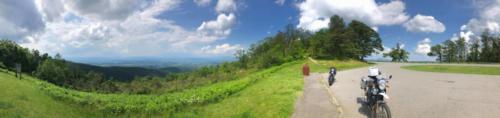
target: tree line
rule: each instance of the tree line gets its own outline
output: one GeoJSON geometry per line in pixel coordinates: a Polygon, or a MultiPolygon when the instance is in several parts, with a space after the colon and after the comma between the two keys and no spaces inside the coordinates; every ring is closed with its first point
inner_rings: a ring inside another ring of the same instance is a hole
{"type": "Polygon", "coordinates": [[[265,38],[265,39],[253,45],[247,50],[243,50],[237,51],[236,56],[238,58],[238,62],[241,68],[265,68],[291,61],[310,57],[322,59],[352,59],[364,61],[365,58],[373,53],[378,53],[377,49],[383,52],[382,41],[377,32],[367,25],[362,22],[355,20],[350,21],[347,25],[342,18],[337,15],[335,15],[330,18],[329,26],[316,32],[311,32],[289,25],[285,27],[284,31],[280,31],[274,36],[265,38]]]}
{"type": "Polygon", "coordinates": [[[50,56],[46,53],[42,54],[37,50],[31,50],[22,47],[13,41],[4,39],[0,41],[0,68],[14,72],[16,64],[21,64],[23,73],[28,74],[37,78],[66,88],[92,92],[109,93],[151,94],[169,92],[216,82],[229,80],[237,78],[237,76],[246,74],[240,69],[236,62],[227,62],[214,66],[208,66],[200,68],[190,72],[178,73],[170,73],[165,76],[155,76],[153,75],[140,77],[136,77],[131,81],[117,81],[120,79],[109,78],[100,73],[91,70],[87,71],[80,68],[82,66],[74,66],[73,63],[62,58],[61,54],[57,54],[54,56],[50,56]]]}
{"type": "Polygon", "coordinates": [[[479,39],[474,39],[468,42],[467,42],[463,36],[455,40],[450,39],[445,41],[441,44],[437,44],[431,47],[431,51],[427,55],[436,57],[436,61],[441,62],[449,62],[447,63],[456,62],[460,63],[467,62],[500,62],[500,36],[496,35],[490,34],[488,30],[485,30],[481,35],[479,39]]]}

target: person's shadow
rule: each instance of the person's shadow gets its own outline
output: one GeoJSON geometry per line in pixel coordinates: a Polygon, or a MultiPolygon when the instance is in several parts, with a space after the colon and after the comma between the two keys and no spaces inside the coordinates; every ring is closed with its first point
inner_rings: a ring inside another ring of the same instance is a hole
{"type": "Polygon", "coordinates": [[[357,97],[357,103],[360,104],[361,104],[361,106],[358,110],[358,112],[364,115],[369,118],[371,116],[371,112],[366,100],[364,97],[357,97]]]}

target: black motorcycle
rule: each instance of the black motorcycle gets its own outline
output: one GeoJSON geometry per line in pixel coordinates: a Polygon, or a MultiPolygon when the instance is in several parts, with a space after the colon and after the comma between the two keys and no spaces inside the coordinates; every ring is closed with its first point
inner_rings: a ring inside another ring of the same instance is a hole
{"type": "Polygon", "coordinates": [[[335,81],[335,76],[337,72],[337,69],[335,67],[331,67],[330,70],[329,74],[328,81],[329,86],[332,86],[335,81]]]}
{"type": "Polygon", "coordinates": [[[388,79],[381,77],[375,77],[363,78],[361,88],[365,90],[366,100],[371,112],[371,117],[374,118],[391,118],[391,115],[390,110],[386,102],[386,100],[390,98],[389,97],[386,93],[386,89],[388,86],[388,80],[392,78],[392,75],[388,77],[388,79]]]}

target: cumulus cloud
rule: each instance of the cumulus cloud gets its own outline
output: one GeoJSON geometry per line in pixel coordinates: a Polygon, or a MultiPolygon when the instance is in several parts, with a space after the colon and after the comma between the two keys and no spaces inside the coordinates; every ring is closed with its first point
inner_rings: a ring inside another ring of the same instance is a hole
{"type": "Polygon", "coordinates": [[[415,16],[410,20],[405,23],[404,24],[403,26],[405,27],[407,31],[416,32],[433,32],[440,33],[445,31],[445,27],[442,23],[437,20],[432,16],[427,16],[419,14],[418,14],[415,16]]]}
{"type": "Polygon", "coordinates": [[[234,0],[218,0],[217,4],[215,8],[215,10],[219,13],[227,13],[236,11],[236,4],[234,0]]]}
{"type": "Polygon", "coordinates": [[[362,21],[372,26],[385,25],[389,25],[400,24],[406,21],[409,17],[405,12],[405,4],[401,1],[392,1],[388,3],[377,4],[374,0],[360,0],[356,1],[344,0],[306,0],[297,4],[300,11],[300,17],[298,27],[306,29],[312,31],[316,31],[322,28],[326,28],[329,22],[329,18],[333,15],[338,15],[342,17],[347,21],[352,20],[357,20],[362,21]]]}
{"type": "Polygon", "coordinates": [[[219,14],[216,20],[208,21],[203,22],[197,29],[199,31],[203,31],[205,32],[214,34],[218,36],[224,37],[230,34],[231,32],[231,27],[234,25],[235,21],[235,17],[233,13],[228,14],[230,15],[223,14],[219,14]]]}
{"type": "Polygon", "coordinates": [[[476,13],[478,13],[477,18],[473,18],[469,20],[469,22],[463,26],[462,30],[466,30],[470,31],[475,34],[480,34],[487,29],[488,31],[489,29],[490,33],[494,33],[496,34],[500,33],[500,0],[485,0],[481,1],[476,1],[472,2],[474,3],[473,5],[476,9],[476,13]]]}
{"type": "MultiPolygon", "coordinates": [[[[65,4],[68,8],[70,10],[78,14],[78,15],[94,19],[98,19],[111,20],[122,19],[127,17],[140,7],[141,3],[141,1],[137,0],[65,0],[65,4]]],[[[156,1],[154,2],[158,2],[160,1],[156,1]]]]}
{"type": "Polygon", "coordinates": [[[468,43],[473,43],[474,40],[478,40],[479,38],[479,37],[475,35],[472,31],[468,30],[465,29],[463,25],[459,33],[457,34],[453,34],[451,38],[449,38],[453,41],[456,41],[461,38],[464,38],[465,42],[468,43]]]}
{"type": "Polygon", "coordinates": [[[42,16],[44,21],[49,21],[60,20],[61,17],[60,17],[65,11],[64,5],[62,1],[60,0],[35,0],[36,7],[42,16]]]}
{"type": "Polygon", "coordinates": [[[211,2],[211,0],[194,0],[195,3],[199,6],[208,6],[211,2]]]}
{"type": "Polygon", "coordinates": [[[417,47],[415,51],[418,54],[425,55],[431,51],[431,40],[428,38],[426,38],[418,42],[417,47]]]}
{"type": "Polygon", "coordinates": [[[285,0],[276,0],[275,3],[281,6],[285,4],[284,3],[287,1],[285,0]]]}
{"type": "Polygon", "coordinates": [[[211,45],[203,47],[201,50],[202,53],[211,54],[233,54],[238,50],[243,49],[239,44],[233,45],[227,44],[229,43],[225,43],[223,44],[214,46],[216,47],[209,46],[211,45]]]}
{"type": "MultiPolygon", "coordinates": [[[[175,9],[179,6],[182,1],[176,0],[135,1],[139,6],[131,6],[126,4],[121,1],[111,0],[97,1],[93,3],[89,1],[56,1],[37,0],[31,2],[31,7],[24,3],[17,6],[10,3],[0,2],[0,24],[4,27],[11,26],[18,29],[9,29],[7,30],[31,32],[30,30],[36,29],[43,30],[37,33],[26,34],[18,34],[20,39],[25,39],[19,43],[25,47],[33,48],[45,52],[53,54],[60,53],[68,57],[83,56],[97,57],[142,56],[165,56],[175,54],[182,54],[186,55],[198,53],[201,47],[208,45],[218,40],[224,39],[231,33],[231,29],[236,21],[236,16],[232,13],[220,13],[215,19],[202,22],[197,30],[192,30],[186,29],[167,18],[159,18],[157,16],[175,9]],[[56,9],[50,9],[52,3],[60,3],[63,7],[56,9]],[[38,20],[37,28],[27,27],[31,23],[37,23],[31,20],[38,20]],[[14,14],[7,9],[14,9],[10,11],[18,11],[13,15],[26,15],[23,17],[9,17],[14,14]],[[101,11],[95,11],[92,9],[98,9],[101,11]],[[27,11],[35,13],[27,13],[27,11]]],[[[228,45],[216,46],[210,49],[217,51],[204,50],[211,53],[201,53],[204,54],[218,54],[227,50],[232,50],[240,45],[228,45]]],[[[1,28],[0,33],[8,33],[5,28],[1,28]]]]}
{"type": "Polygon", "coordinates": [[[20,0],[10,1],[4,0],[0,2],[0,34],[1,38],[6,38],[14,40],[17,40],[24,37],[24,36],[33,34],[39,32],[44,29],[45,25],[40,14],[39,14],[34,1],[30,0],[20,0]]]}

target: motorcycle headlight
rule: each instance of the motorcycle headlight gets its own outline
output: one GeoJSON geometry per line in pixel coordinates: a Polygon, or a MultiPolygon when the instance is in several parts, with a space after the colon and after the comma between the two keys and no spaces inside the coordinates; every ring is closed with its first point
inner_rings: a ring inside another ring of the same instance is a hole
{"type": "Polygon", "coordinates": [[[380,91],[381,90],[385,90],[387,84],[386,80],[379,80],[378,83],[380,91]]]}

